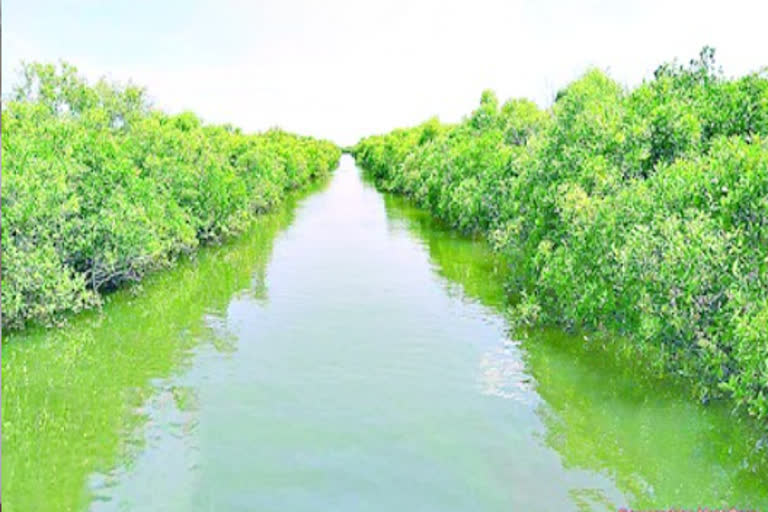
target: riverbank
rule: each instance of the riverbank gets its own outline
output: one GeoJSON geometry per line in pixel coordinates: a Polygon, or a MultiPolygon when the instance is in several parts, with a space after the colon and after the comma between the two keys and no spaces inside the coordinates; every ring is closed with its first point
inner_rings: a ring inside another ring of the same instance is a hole
{"type": "Polygon", "coordinates": [[[280,508],[310,512],[321,502],[336,510],[394,510],[416,508],[435,510],[532,510],[693,508],[698,504],[746,509],[768,507],[766,470],[752,464],[753,433],[746,424],[734,422],[723,404],[700,408],[663,379],[640,379],[608,357],[583,350],[578,339],[558,329],[531,330],[526,341],[510,337],[505,314],[507,264],[482,240],[450,229],[402,197],[378,192],[347,157],[329,180],[257,219],[251,230],[219,246],[208,247],[173,268],[147,276],[140,294],[117,289],[102,310],[78,314],[61,329],[29,329],[14,333],[3,351],[3,499],[7,510],[110,512],[120,510],[194,511],[280,508]]]}
{"type": "MultiPolygon", "coordinates": [[[[479,108],[457,125],[444,125],[434,119],[419,126],[361,140],[352,153],[381,189],[405,195],[456,229],[483,235],[508,258],[513,269],[506,288],[522,295],[513,312],[518,325],[554,324],[627,341],[619,348],[646,362],[651,372],[671,374],[686,381],[702,403],[725,397],[738,412],[750,415],[768,432],[768,143],[768,79],[763,72],[729,80],[717,70],[711,50],[707,49],[688,66],[669,63],[658,68],[654,79],[629,92],[595,69],[559,92],[553,107],[543,111],[527,100],[512,100],[500,106],[492,92],[484,92],[479,108]]],[[[764,440],[754,447],[768,456],[764,440]]]]}
{"type": "Polygon", "coordinates": [[[148,428],[147,405],[157,393],[186,410],[193,408],[192,397],[182,386],[158,390],[159,384],[188,365],[195,350],[208,346],[225,354],[231,349],[211,319],[222,313],[234,295],[264,296],[264,276],[275,238],[294,218],[296,204],[306,193],[320,189],[320,182],[305,193],[292,193],[273,211],[257,217],[243,234],[217,245],[202,248],[193,257],[183,258],[172,268],[146,276],[138,293],[126,288],[110,293],[102,308],[73,315],[64,326],[54,329],[36,326],[4,335],[2,358],[3,460],[3,506],[8,510],[68,511],[91,510],[99,494],[98,486],[110,483],[91,482],[92,475],[110,472],[120,461],[133,459],[144,449],[144,429],[148,428]]]}
{"type": "Polygon", "coordinates": [[[102,304],[104,293],[141,280],[148,272],[172,266],[180,256],[191,254],[201,246],[214,244],[245,230],[257,215],[276,208],[290,191],[300,189],[325,176],[337,165],[342,151],[331,142],[290,134],[277,129],[250,136],[231,126],[210,126],[191,113],[168,115],[152,108],[142,87],[104,82],[89,85],[72,66],[26,65],[24,79],[2,111],[3,226],[2,237],[2,274],[3,332],[22,329],[29,324],[57,325],[70,314],[102,304]]]}

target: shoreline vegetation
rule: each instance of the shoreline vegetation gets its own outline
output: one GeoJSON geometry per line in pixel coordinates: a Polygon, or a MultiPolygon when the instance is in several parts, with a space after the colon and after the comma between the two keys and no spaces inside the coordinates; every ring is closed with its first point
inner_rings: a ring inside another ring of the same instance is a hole
{"type": "Polygon", "coordinates": [[[651,79],[628,91],[599,70],[592,69],[560,91],[551,107],[543,110],[531,101],[515,98],[501,105],[492,91],[484,91],[478,108],[458,124],[442,124],[435,117],[420,125],[362,139],[351,150],[359,165],[372,177],[380,189],[405,195],[451,226],[464,232],[482,235],[510,261],[512,277],[505,284],[511,296],[520,294],[511,310],[512,323],[520,327],[549,324],[619,339],[617,349],[647,363],[647,371],[674,376],[688,383],[698,400],[727,399],[737,412],[754,417],[764,435],[758,446],[767,458],[768,414],[768,71],[764,70],[737,78],[727,78],[716,65],[713,49],[706,47],[687,66],[674,61],[660,66],[651,79]]]}
{"type": "Polygon", "coordinates": [[[342,152],[334,143],[272,129],[259,134],[246,134],[231,125],[206,125],[192,112],[170,115],[151,107],[144,88],[101,81],[90,85],[72,65],[25,64],[20,83],[2,109],[2,169],[3,173],[2,236],[2,276],[3,332],[19,330],[30,324],[55,325],[73,313],[100,305],[106,292],[140,279],[149,272],[172,265],[179,257],[242,232],[258,214],[269,211],[281,203],[288,192],[303,188],[336,168],[342,152]]]}

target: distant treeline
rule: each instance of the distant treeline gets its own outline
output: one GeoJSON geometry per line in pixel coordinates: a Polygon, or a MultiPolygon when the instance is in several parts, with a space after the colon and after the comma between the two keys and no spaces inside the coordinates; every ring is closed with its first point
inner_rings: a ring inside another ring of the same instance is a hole
{"type": "Polygon", "coordinates": [[[28,323],[55,323],[63,314],[98,305],[103,291],[141,278],[146,272],[172,263],[180,255],[195,251],[199,246],[220,240],[245,228],[254,215],[279,205],[286,193],[329,173],[338,163],[341,150],[329,142],[290,134],[276,129],[250,136],[230,126],[205,126],[195,114],[168,115],[150,108],[143,88],[100,81],[91,86],[70,65],[25,65],[22,82],[2,109],[2,317],[4,330],[22,327],[28,323]]]}
{"type": "Polygon", "coordinates": [[[675,62],[658,67],[652,79],[628,91],[598,70],[591,70],[559,92],[551,108],[542,111],[531,101],[514,99],[500,105],[492,92],[483,92],[479,108],[457,125],[444,125],[433,119],[419,126],[361,140],[353,150],[359,164],[373,176],[380,188],[405,194],[457,229],[484,234],[512,263],[510,290],[522,293],[512,315],[520,323],[551,323],[615,335],[633,357],[646,357],[651,371],[674,373],[689,379],[701,400],[724,395],[764,423],[768,418],[768,74],[764,71],[735,79],[726,78],[715,65],[714,50],[707,48],[686,66],[675,62]]]}

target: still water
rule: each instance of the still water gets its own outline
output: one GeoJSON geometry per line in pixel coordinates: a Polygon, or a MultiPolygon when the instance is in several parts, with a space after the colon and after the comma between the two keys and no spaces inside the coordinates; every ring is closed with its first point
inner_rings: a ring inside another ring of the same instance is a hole
{"type": "Polygon", "coordinates": [[[703,407],[684,399],[685,392],[662,380],[640,376],[602,352],[584,349],[584,340],[552,330],[536,330],[520,341],[509,335],[504,316],[504,264],[481,242],[458,236],[398,198],[382,195],[369,184],[347,156],[330,181],[291,201],[280,212],[260,218],[248,234],[147,280],[139,290],[114,293],[102,312],[79,315],[65,328],[53,331],[33,330],[4,340],[2,366],[3,445],[2,500],[7,510],[174,511],[459,510],[614,510],[622,505],[641,508],[714,506],[768,509],[768,472],[752,459],[756,435],[719,406],[703,407]]]}

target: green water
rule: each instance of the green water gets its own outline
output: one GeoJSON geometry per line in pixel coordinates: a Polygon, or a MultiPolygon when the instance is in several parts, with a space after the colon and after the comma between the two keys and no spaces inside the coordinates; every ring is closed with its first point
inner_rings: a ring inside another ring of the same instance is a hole
{"type": "Polygon", "coordinates": [[[195,260],[152,277],[136,292],[115,293],[102,313],[85,313],[58,331],[34,331],[4,339],[2,361],[2,499],[7,511],[412,510],[614,510],[620,506],[647,508],[721,506],[768,509],[768,471],[751,459],[756,435],[720,406],[703,407],[684,399],[685,392],[662,380],[646,377],[578,339],[552,330],[531,331],[521,342],[509,336],[504,319],[503,265],[482,243],[457,236],[401,200],[381,194],[363,180],[353,162],[346,157],[329,184],[258,221],[252,230],[234,243],[202,252],[195,260]]]}

